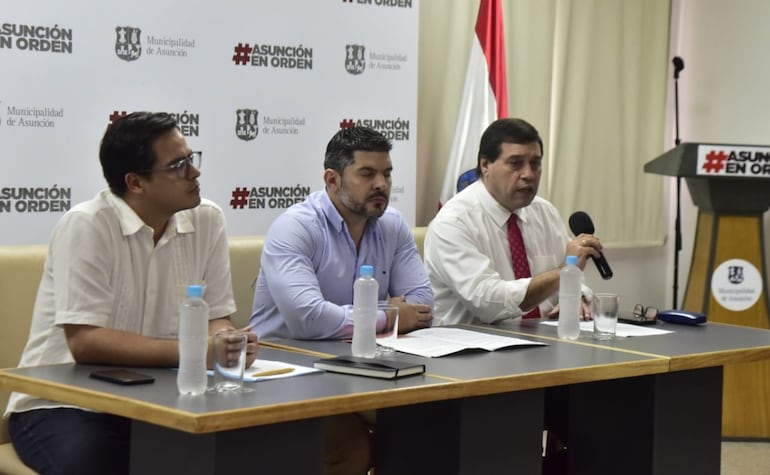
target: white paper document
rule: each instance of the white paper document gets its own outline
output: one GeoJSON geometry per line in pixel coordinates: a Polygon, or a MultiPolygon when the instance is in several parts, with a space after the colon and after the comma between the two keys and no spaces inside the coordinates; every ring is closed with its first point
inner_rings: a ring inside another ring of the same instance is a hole
{"type": "Polygon", "coordinates": [[[396,341],[389,341],[385,338],[376,340],[379,345],[391,347],[401,352],[427,357],[439,357],[465,350],[474,349],[493,351],[504,348],[519,346],[535,346],[546,345],[545,343],[511,337],[502,336],[462,329],[442,327],[434,327],[414,331],[404,335],[400,335],[396,341]]]}
{"type": "MultiPolygon", "coordinates": [[[[618,322],[616,328],[616,337],[623,337],[644,336],[653,335],[658,335],[670,333],[674,331],[659,329],[652,326],[627,324],[618,322]]],[[[581,332],[586,332],[593,333],[593,321],[580,321],[580,328],[581,332]]],[[[541,321],[540,324],[551,326],[558,326],[558,321],[541,321]]]]}

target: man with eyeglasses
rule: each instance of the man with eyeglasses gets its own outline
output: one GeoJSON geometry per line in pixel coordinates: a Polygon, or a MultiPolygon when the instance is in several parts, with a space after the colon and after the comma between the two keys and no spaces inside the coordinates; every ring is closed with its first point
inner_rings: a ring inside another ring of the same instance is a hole
{"type": "MultiPolygon", "coordinates": [[[[115,121],[104,133],[99,154],[103,173],[109,187],[91,200],[75,206],[65,214],[54,229],[35,306],[29,338],[18,366],[30,366],[69,363],[172,367],[178,366],[178,306],[188,284],[205,284],[205,298],[209,305],[209,335],[221,329],[234,329],[229,317],[236,309],[232,292],[228,248],[222,210],[210,201],[201,198],[199,184],[201,152],[191,152],[172,115],[164,113],[135,112],[115,121]]],[[[128,473],[130,420],[122,417],[88,411],[20,393],[12,393],[6,413],[10,413],[9,430],[14,447],[24,463],[40,473],[105,474],[128,473]]],[[[248,365],[255,359],[257,348],[256,336],[249,331],[248,365]]]]}

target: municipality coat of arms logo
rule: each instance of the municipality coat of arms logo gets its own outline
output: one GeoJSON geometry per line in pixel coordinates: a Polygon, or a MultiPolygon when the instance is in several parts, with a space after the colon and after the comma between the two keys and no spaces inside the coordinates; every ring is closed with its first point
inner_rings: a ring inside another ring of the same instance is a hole
{"type": "Polygon", "coordinates": [[[238,109],[236,112],[236,124],[235,131],[238,138],[247,141],[255,139],[258,134],[258,111],[253,109],[238,109]]]}
{"type": "Polygon", "coordinates": [[[128,26],[120,26],[115,28],[116,32],[115,53],[121,59],[127,61],[133,61],[139,58],[142,52],[141,45],[141,29],[128,26]]]}
{"type": "Polygon", "coordinates": [[[366,65],[365,56],[365,45],[348,44],[345,48],[346,49],[345,66],[346,71],[351,74],[356,75],[363,73],[366,65]]]}
{"type": "Polygon", "coordinates": [[[743,266],[728,266],[728,279],[730,283],[735,284],[739,284],[744,281],[744,277],[743,266]]]}

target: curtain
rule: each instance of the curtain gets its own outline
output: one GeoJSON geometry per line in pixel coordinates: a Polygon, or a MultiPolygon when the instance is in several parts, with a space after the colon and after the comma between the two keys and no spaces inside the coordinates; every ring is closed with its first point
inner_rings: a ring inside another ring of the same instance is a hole
{"type": "MultiPolygon", "coordinates": [[[[507,62],[509,116],[527,119],[541,132],[545,146],[544,168],[538,193],[558,207],[566,222],[572,211],[583,210],[593,218],[597,233],[606,247],[623,248],[663,245],[666,229],[663,195],[663,177],[643,173],[643,165],[669,148],[664,142],[668,60],[669,1],[629,0],[511,0],[504,2],[507,62]]],[[[421,0],[420,5],[420,60],[418,92],[417,224],[426,225],[435,214],[461,94],[466,62],[478,1],[452,0],[421,0]]]]}

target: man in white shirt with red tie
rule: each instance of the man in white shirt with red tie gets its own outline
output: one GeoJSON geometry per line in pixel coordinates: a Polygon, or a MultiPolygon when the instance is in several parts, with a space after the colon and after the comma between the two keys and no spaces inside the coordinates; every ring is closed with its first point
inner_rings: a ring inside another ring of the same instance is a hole
{"type": "MultiPolygon", "coordinates": [[[[559,271],[568,255],[578,255],[580,269],[584,268],[589,256],[599,256],[603,246],[594,235],[581,234],[570,241],[562,219],[555,207],[543,198],[536,196],[542,171],[543,143],[538,131],[523,119],[505,118],[493,122],[481,136],[476,172],[479,179],[457,194],[443,206],[428,227],[424,245],[425,263],[435,296],[434,324],[443,325],[476,322],[491,323],[516,317],[529,318],[549,317],[558,312],[559,271]]],[[[591,290],[583,284],[583,297],[591,297],[591,290]]],[[[585,304],[581,312],[587,317],[588,308],[585,304]]]]}

